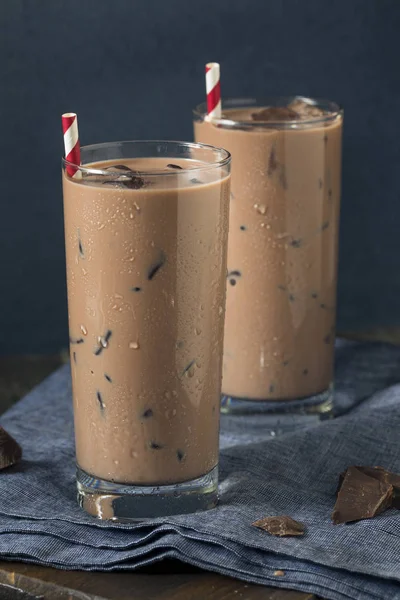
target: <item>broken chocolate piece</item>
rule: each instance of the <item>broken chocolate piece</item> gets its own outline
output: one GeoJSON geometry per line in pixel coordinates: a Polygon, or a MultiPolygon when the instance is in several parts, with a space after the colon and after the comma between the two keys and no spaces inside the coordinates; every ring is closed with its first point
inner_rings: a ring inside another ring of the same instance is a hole
{"type": "Polygon", "coordinates": [[[182,450],[178,449],[176,453],[177,454],[177,458],[179,462],[182,462],[185,457],[185,453],[182,450]]]}
{"type": "Polygon", "coordinates": [[[159,260],[150,267],[148,273],[148,280],[152,280],[161,268],[162,268],[166,261],[166,257],[165,252],[161,251],[159,260]]]}
{"type": "Polygon", "coordinates": [[[310,117],[314,118],[317,117],[321,117],[326,114],[326,111],[315,104],[305,101],[299,98],[296,99],[287,106],[296,112],[300,118],[306,119],[310,117]]]}
{"type": "Polygon", "coordinates": [[[81,258],[84,258],[84,251],[82,243],[80,236],[80,232],[78,228],[78,243],[79,253],[81,258]]]}
{"type": "Polygon", "coordinates": [[[189,180],[191,181],[190,182],[194,184],[200,184],[202,183],[201,180],[200,180],[197,178],[193,178],[189,180]]]}
{"type": "Polygon", "coordinates": [[[119,164],[115,165],[111,165],[110,167],[106,167],[105,170],[113,170],[118,169],[116,170],[121,170],[133,173],[132,169],[131,169],[127,166],[122,164],[119,164]]]}
{"type": "Polygon", "coordinates": [[[112,379],[111,378],[108,374],[104,374],[105,379],[109,382],[112,383],[112,379]]]}
{"type": "Polygon", "coordinates": [[[338,492],[335,506],[332,515],[332,520],[334,524],[339,524],[351,522],[374,517],[391,507],[393,495],[393,486],[387,482],[375,478],[363,472],[356,467],[349,467],[344,476],[342,484],[338,492]]]}
{"type": "Polygon", "coordinates": [[[102,397],[101,393],[98,390],[96,393],[97,400],[99,404],[101,411],[103,411],[105,407],[102,397]]]}
{"type": "Polygon", "coordinates": [[[142,415],[143,418],[149,418],[153,416],[153,410],[150,408],[144,411],[142,415]]]}
{"type": "Polygon", "coordinates": [[[183,376],[190,371],[191,367],[194,365],[195,361],[195,359],[194,359],[192,360],[191,360],[182,372],[182,375],[180,376],[183,376]]]}
{"type": "Polygon", "coordinates": [[[155,450],[159,450],[163,448],[164,447],[163,445],[153,441],[151,441],[150,444],[150,448],[155,450]]]}
{"type": "MultiPolygon", "coordinates": [[[[393,490],[392,507],[395,508],[400,509],[400,475],[389,471],[379,466],[354,466],[353,468],[358,470],[367,475],[382,482],[393,486],[393,490]]],[[[338,487],[336,493],[338,494],[344,480],[347,471],[340,473],[338,487]]]]}
{"type": "Polygon", "coordinates": [[[252,119],[256,121],[262,121],[266,122],[273,121],[289,121],[297,119],[300,116],[297,112],[288,107],[268,107],[261,110],[251,114],[252,119]]]}
{"type": "Polygon", "coordinates": [[[241,272],[237,270],[229,271],[227,277],[241,277],[241,272]]]}
{"type": "Polygon", "coordinates": [[[145,184],[144,180],[139,174],[128,167],[119,163],[118,165],[112,165],[104,170],[110,171],[111,176],[114,171],[124,171],[120,176],[117,172],[115,179],[105,179],[101,184],[117,187],[124,186],[133,189],[138,189],[142,188],[145,184]]]}
{"type": "Polygon", "coordinates": [[[100,337],[99,344],[97,348],[95,349],[94,354],[98,357],[106,347],[107,349],[109,340],[111,338],[112,332],[111,330],[107,330],[107,331],[104,336],[100,337]]]}
{"type": "Polygon", "coordinates": [[[69,337],[69,340],[70,344],[80,344],[84,343],[84,339],[82,338],[75,338],[69,337]]]}
{"type": "Polygon", "coordinates": [[[295,520],[288,516],[271,516],[253,522],[252,525],[268,532],[269,534],[280,537],[289,536],[302,536],[305,532],[305,528],[304,524],[295,520]]]}
{"type": "Polygon", "coordinates": [[[145,186],[145,182],[143,178],[137,175],[133,175],[126,179],[122,180],[121,182],[123,186],[132,189],[140,189],[145,186]]]}
{"type": "Polygon", "coordinates": [[[241,231],[245,231],[246,230],[246,226],[245,225],[241,225],[240,228],[241,231]]]}
{"type": "Polygon", "coordinates": [[[137,287],[133,287],[132,286],[131,291],[136,292],[136,293],[141,291],[141,287],[139,287],[135,286],[137,287]]]}
{"type": "Polygon", "coordinates": [[[300,248],[302,246],[302,242],[303,243],[301,238],[297,238],[299,239],[294,239],[290,242],[290,246],[291,246],[295,248],[300,248]]]}
{"type": "Polygon", "coordinates": [[[0,470],[4,469],[13,465],[17,463],[21,459],[22,455],[22,451],[21,447],[16,440],[1,427],[0,428],[0,470]]]}
{"type": "Polygon", "coordinates": [[[178,170],[182,170],[182,167],[178,165],[170,163],[166,165],[168,169],[169,168],[170,168],[178,170]]]}

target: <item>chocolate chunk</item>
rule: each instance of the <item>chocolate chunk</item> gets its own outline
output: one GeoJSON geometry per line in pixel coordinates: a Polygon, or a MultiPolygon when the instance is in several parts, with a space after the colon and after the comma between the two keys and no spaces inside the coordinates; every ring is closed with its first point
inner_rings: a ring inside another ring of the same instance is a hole
{"type": "Polygon", "coordinates": [[[290,246],[291,246],[295,248],[300,248],[302,246],[302,242],[303,243],[301,238],[297,238],[299,239],[294,239],[290,242],[290,246]]]}
{"type": "Polygon", "coordinates": [[[103,411],[105,407],[102,397],[101,393],[98,390],[96,393],[97,400],[99,404],[101,410],[103,411]]]}
{"type": "Polygon", "coordinates": [[[150,408],[144,411],[142,415],[143,418],[149,418],[153,416],[153,410],[150,408]]]}
{"type": "Polygon", "coordinates": [[[123,186],[132,189],[140,189],[145,186],[145,182],[143,178],[137,175],[133,175],[126,179],[122,180],[122,182],[121,182],[123,186]]]}
{"type": "Polygon", "coordinates": [[[80,232],[78,228],[78,243],[79,253],[82,259],[83,257],[84,259],[84,251],[81,239],[80,236],[80,232]]]}
{"type": "Polygon", "coordinates": [[[291,292],[288,297],[290,302],[294,302],[295,301],[295,297],[291,292]]]}
{"type": "MultiPolygon", "coordinates": [[[[358,470],[368,476],[393,486],[393,490],[392,507],[395,508],[400,509],[400,475],[389,471],[379,466],[369,467],[371,466],[354,466],[353,468],[358,470]]],[[[338,488],[336,493],[338,493],[342,485],[347,471],[340,474],[338,488]]]]}
{"type": "Polygon", "coordinates": [[[104,374],[105,379],[109,382],[112,383],[112,379],[111,378],[108,374],[104,374]]]}
{"type": "Polygon", "coordinates": [[[168,168],[180,170],[182,170],[182,167],[178,165],[170,163],[166,165],[167,167],[168,168]]]}
{"type": "Polygon", "coordinates": [[[332,193],[332,189],[329,189],[328,192],[328,196],[330,200],[331,200],[333,192],[332,193]]]}
{"type": "Polygon", "coordinates": [[[313,299],[317,299],[318,297],[318,293],[314,292],[313,293],[312,291],[311,296],[313,299]]]}
{"type": "Polygon", "coordinates": [[[322,189],[323,185],[323,181],[322,178],[319,178],[318,181],[318,185],[319,189],[322,189]]]}
{"type": "Polygon", "coordinates": [[[75,350],[73,353],[73,360],[75,364],[77,363],[76,354],[75,350]]]}
{"type": "Polygon", "coordinates": [[[166,257],[165,252],[161,251],[159,260],[150,267],[148,273],[148,280],[152,280],[159,271],[164,265],[166,261],[166,257]]]}
{"type": "Polygon", "coordinates": [[[309,372],[307,368],[303,370],[303,375],[308,375],[308,371],[309,372]]]}
{"type": "Polygon", "coordinates": [[[247,229],[245,225],[241,225],[240,228],[241,231],[245,231],[247,229]]]}
{"type": "Polygon", "coordinates": [[[284,367],[288,365],[289,364],[289,360],[284,360],[282,364],[283,364],[284,367]]]}
{"type": "Polygon", "coordinates": [[[84,343],[84,339],[82,338],[75,338],[69,337],[69,340],[70,344],[80,344],[84,343]]]}
{"type": "Polygon", "coordinates": [[[228,277],[241,277],[241,272],[237,270],[235,270],[228,272],[227,278],[228,277]]]}
{"type": "Polygon", "coordinates": [[[0,428],[0,470],[4,469],[13,465],[17,463],[21,459],[22,455],[22,451],[21,447],[16,440],[1,427],[0,428]]]}
{"type": "Polygon", "coordinates": [[[107,330],[107,331],[104,336],[100,337],[100,342],[97,348],[95,349],[94,354],[98,357],[106,347],[107,349],[109,339],[111,338],[112,332],[111,330],[107,330]]]}
{"type": "Polygon", "coordinates": [[[275,389],[275,388],[274,384],[270,384],[269,389],[269,393],[273,393],[275,389]]]}
{"type": "Polygon", "coordinates": [[[106,168],[111,173],[116,170],[120,170],[123,171],[123,174],[119,175],[114,179],[105,179],[101,184],[110,186],[119,187],[124,186],[133,189],[138,189],[142,188],[145,184],[144,179],[136,172],[124,165],[120,164],[121,165],[112,165],[106,168]]]}
{"type": "Polygon", "coordinates": [[[265,531],[272,535],[280,537],[291,536],[302,536],[305,532],[305,525],[302,523],[295,520],[288,516],[271,516],[253,522],[252,525],[265,531]]]}
{"type": "Polygon", "coordinates": [[[326,230],[329,226],[329,221],[326,221],[322,224],[321,229],[322,231],[326,230]]]}
{"type": "Polygon", "coordinates": [[[149,445],[151,449],[155,450],[159,450],[163,448],[164,447],[163,445],[158,443],[154,441],[151,441],[149,445]]]}
{"type": "Polygon", "coordinates": [[[286,291],[286,286],[280,284],[280,285],[277,286],[279,290],[284,291],[286,291]]]}
{"type": "Polygon", "coordinates": [[[393,487],[389,482],[376,479],[365,473],[356,467],[349,467],[346,472],[341,486],[338,492],[335,506],[332,515],[332,520],[334,524],[339,524],[351,522],[374,517],[391,507],[393,496],[393,487]]]}
{"type": "Polygon", "coordinates": [[[229,282],[231,286],[235,286],[237,282],[236,281],[234,278],[231,278],[229,281],[229,282]]]}
{"type": "Polygon", "coordinates": [[[321,309],[326,309],[327,307],[325,303],[321,303],[320,306],[321,309]]]}
{"type": "Polygon", "coordinates": [[[125,165],[121,164],[116,164],[118,165],[111,165],[110,167],[106,167],[105,170],[122,170],[124,171],[133,173],[132,169],[125,165]]]}
{"type": "Polygon", "coordinates": [[[195,363],[195,359],[194,359],[192,360],[191,360],[182,372],[182,376],[184,376],[191,368],[194,364],[195,363]]]}
{"type": "Polygon", "coordinates": [[[278,163],[276,159],[276,153],[275,148],[274,146],[271,150],[269,158],[268,167],[268,175],[271,176],[274,171],[278,168],[278,163]]]}
{"type": "Polygon", "coordinates": [[[185,457],[185,453],[181,450],[179,448],[176,453],[178,461],[181,462],[183,461],[185,457]]]}
{"type": "Polygon", "coordinates": [[[190,182],[194,184],[201,184],[202,182],[202,181],[196,178],[192,178],[191,180],[190,178],[190,182]]]}
{"type": "Polygon", "coordinates": [[[297,112],[288,107],[268,107],[260,111],[254,113],[253,112],[251,116],[254,121],[262,121],[267,122],[272,121],[276,122],[281,121],[289,121],[297,119],[299,116],[297,112]]]}
{"type": "Polygon", "coordinates": [[[133,287],[132,286],[131,291],[136,292],[136,293],[141,291],[143,289],[140,287],[133,287]]]}
{"type": "Polygon", "coordinates": [[[326,111],[315,104],[306,101],[299,98],[292,102],[288,105],[290,109],[296,111],[299,117],[305,120],[311,117],[320,117],[327,113],[326,111]]]}
{"type": "Polygon", "coordinates": [[[326,133],[323,138],[324,143],[327,144],[328,140],[328,136],[326,133]]]}

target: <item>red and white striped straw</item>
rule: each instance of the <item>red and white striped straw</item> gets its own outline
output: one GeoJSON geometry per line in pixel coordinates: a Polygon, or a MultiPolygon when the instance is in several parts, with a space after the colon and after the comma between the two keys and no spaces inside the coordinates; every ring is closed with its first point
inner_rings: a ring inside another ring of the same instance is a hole
{"type": "Polygon", "coordinates": [[[220,67],[219,63],[208,63],[205,68],[206,78],[207,109],[207,114],[209,119],[221,119],[221,103],[220,80],[220,67]]]}
{"type": "Polygon", "coordinates": [[[62,125],[64,137],[65,159],[72,164],[66,166],[67,174],[71,177],[79,178],[82,175],[78,168],[72,165],[77,165],[78,167],[81,163],[80,156],[80,146],[78,130],[77,115],[74,113],[66,113],[62,115],[62,125]]]}

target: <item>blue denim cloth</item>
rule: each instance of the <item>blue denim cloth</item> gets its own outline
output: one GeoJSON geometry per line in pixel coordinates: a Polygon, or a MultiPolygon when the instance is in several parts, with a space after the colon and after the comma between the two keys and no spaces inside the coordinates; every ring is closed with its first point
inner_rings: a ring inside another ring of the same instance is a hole
{"type": "Polygon", "coordinates": [[[103,570],[123,569],[130,570],[169,557],[251,582],[306,591],[334,600],[400,600],[400,513],[392,509],[376,518],[348,525],[333,526],[330,519],[339,473],[352,464],[379,465],[400,473],[400,348],[380,344],[345,342],[337,343],[336,402],[342,416],[273,437],[262,417],[222,416],[220,476],[221,501],[217,509],[205,513],[156,519],[133,525],[118,525],[96,520],[79,509],[75,500],[73,427],[69,367],[63,367],[4,415],[1,423],[23,445],[24,459],[21,464],[0,474],[0,555],[5,559],[26,561],[68,569],[103,570]],[[287,514],[307,525],[306,536],[299,538],[276,538],[250,525],[262,516],[287,514]],[[284,576],[274,576],[276,570],[284,571],[284,576]]]}

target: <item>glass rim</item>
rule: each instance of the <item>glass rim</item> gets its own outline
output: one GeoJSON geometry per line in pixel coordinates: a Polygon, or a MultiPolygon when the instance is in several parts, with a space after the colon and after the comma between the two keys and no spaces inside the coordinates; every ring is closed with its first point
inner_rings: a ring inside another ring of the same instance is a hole
{"type": "MultiPolygon", "coordinates": [[[[222,127],[236,129],[247,129],[249,130],[257,128],[274,129],[298,129],[315,127],[324,123],[334,121],[339,117],[343,117],[343,107],[339,104],[333,101],[317,97],[317,98],[299,95],[289,96],[271,96],[261,97],[232,97],[222,100],[222,109],[226,108],[232,109],[266,107],[270,105],[271,101],[276,102],[282,102],[282,105],[286,105],[296,100],[302,100],[313,106],[323,107],[328,113],[318,117],[313,117],[306,119],[296,119],[284,121],[243,121],[224,118],[225,117],[207,119],[208,122],[222,127]]],[[[207,107],[206,102],[202,102],[193,109],[194,117],[204,119],[207,114],[207,107]]]]}
{"type": "MultiPolygon", "coordinates": [[[[150,171],[138,170],[134,170],[138,175],[147,177],[168,176],[178,176],[182,174],[219,168],[229,165],[231,161],[231,154],[223,148],[197,142],[189,142],[170,140],[123,140],[121,141],[105,142],[81,146],[81,152],[115,146],[121,146],[127,144],[131,144],[144,146],[147,144],[160,145],[158,144],[171,145],[175,145],[188,148],[208,150],[218,153],[223,157],[220,160],[207,163],[201,166],[197,166],[193,168],[183,168],[178,170],[164,171],[154,170],[150,171]]],[[[121,175],[121,171],[117,170],[113,171],[110,169],[98,169],[75,164],[62,157],[62,165],[77,168],[80,172],[89,174],[110,176],[110,174],[121,175]]],[[[148,158],[158,158],[156,155],[148,158]]],[[[118,160],[118,156],[117,158],[109,160],[118,160]]],[[[180,158],[171,156],[170,158],[180,158]]]]}

